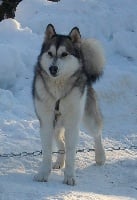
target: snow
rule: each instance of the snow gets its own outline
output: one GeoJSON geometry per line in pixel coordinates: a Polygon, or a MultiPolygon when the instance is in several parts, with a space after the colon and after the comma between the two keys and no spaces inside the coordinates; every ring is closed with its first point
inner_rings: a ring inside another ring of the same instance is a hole
{"type": "MultiPolygon", "coordinates": [[[[105,0],[62,0],[57,3],[49,2],[45,0],[33,0],[33,5],[31,0],[23,0],[17,7],[15,19],[6,19],[0,22],[0,154],[9,153],[13,152],[17,153],[25,151],[32,152],[41,149],[41,145],[39,133],[39,124],[34,112],[31,90],[34,66],[41,47],[45,29],[48,23],[53,23],[56,28],[57,32],[65,34],[70,32],[73,26],[78,26],[83,37],[88,38],[92,37],[101,41],[106,53],[107,62],[104,74],[101,80],[94,86],[98,94],[104,118],[104,126],[103,135],[105,147],[129,147],[137,144],[137,42],[137,7],[136,0],[117,0],[113,1],[105,0]]],[[[126,150],[124,151],[107,151],[107,160],[105,165],[101,167],[95,165],[93,152],[85,153],[78,153],[76,157],[76,167],[77,185],[72,187],[62,184],[63,176],[63,170],[53,170],[48,183],[38,183],[33,181],[33,176],[37,172],[42,156],[30,157],[32,156],[24,157],[0,158],[0,200],[35,200],[62,199],[66,200],[70,199],[113,200],[137,200],[137,150],[126,150]]],[[[86,135],[85,136],[84,131],[80,133],[79,143],[77,148],[93,148],[93,139],[86,135]]],[[[55,154],[52,159],[55,160],[55,154]]]]}

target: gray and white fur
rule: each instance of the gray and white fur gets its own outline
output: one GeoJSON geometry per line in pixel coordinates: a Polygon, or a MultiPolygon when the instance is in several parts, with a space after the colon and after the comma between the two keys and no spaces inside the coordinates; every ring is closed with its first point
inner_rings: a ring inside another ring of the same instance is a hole
{"type": "Polygon", "coordinates": [[[92,85],[102,74],[105,61],[102,49],[96,40],[86,40],[82,39],[78,28],[74,27],[68,35],[63,35],[57,34],[52,24],[49,24],[46,29],[44,41],[41,50],[35,69],[35,72],[33,84],[33,94],[35,110],[40,123],[40,133],[42,146],[43,158],[39,171],[34,178],[37,181],[48,181],[49,176],[52,168],[59,169],[65,166],[64,173],[64,183],[70,185],[75,185],[76,182],[75,177],[75,159],[76,147],[81,123],[83,123],[88,133],[94,137],[95,145],[95,159],[97,164],[104,164],[105,160],[105,153],[102,141],[102,118],[96,99],[96,95],[92,85]],[[56,162],[52,165],[52,146],[53,138],[55,138],[59,152],[66,152],[63,154],[58,154],[56,162]]]}

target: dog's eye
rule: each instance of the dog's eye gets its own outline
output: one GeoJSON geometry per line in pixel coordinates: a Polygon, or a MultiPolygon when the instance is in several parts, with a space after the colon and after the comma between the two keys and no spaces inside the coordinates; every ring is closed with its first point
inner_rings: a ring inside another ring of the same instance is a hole
{"type": "Polygon", "coordinates": [[[61,55],[61,57],[65,57],[69,55],[68,54],[67,52],[63,52],[61,55]]]}
{"type": "Polygon", "coordinates": [[[49,50],[48,55],[51,57],[53,57],[52,51],[51,53],[49,50]]]}

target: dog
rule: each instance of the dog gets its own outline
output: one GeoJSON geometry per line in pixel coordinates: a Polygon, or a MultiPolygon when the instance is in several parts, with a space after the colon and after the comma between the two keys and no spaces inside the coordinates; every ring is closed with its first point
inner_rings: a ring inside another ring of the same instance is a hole
{"type": "Polygon", "coordinates": [[[78,28],[74,27],[68,35],[57,34],[53,25],[49,24],[46,29],[45,35],[40,54],[37,61],[35,69],[33,85],[33,95],[35,111],[40,123],[40,134],[42,146],[43,159],[38,173],[35,175],[34,180],[43,182],[47,182],[52,168],[52,144],[53,138],[55,138],[59,152],[57,159],[53,166],[54,169],[61,169],[65,164],[64,175],[64,183],[72,186],[76,184],[75,175],[75,160],[76,148],[79,132],[81,122],[89,133],[94,137],[95,145],[95,159],[97,164],[101,165],[105,163],[106,158],[104,148],[102,142],[102,117],[96,98],[96,94],[92,86],[95,81],[102,75],[105,62],[103,51],[98,41],[91,39],[82,39],[78,28]]]}

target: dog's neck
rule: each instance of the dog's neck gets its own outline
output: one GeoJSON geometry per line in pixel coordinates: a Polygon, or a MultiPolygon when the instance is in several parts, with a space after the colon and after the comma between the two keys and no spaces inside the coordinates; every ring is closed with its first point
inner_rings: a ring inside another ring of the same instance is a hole
{"type": "Polygon", "coordinates": [[[42,79],[44,84],[45,84],[46,89],[51,96],[56,100],[62,99],[63,98],[68,95],[73,88],[74,87],[76,86],[76,83],[79,78],[80,71],[76,71],[73,75],[69,77],[65,76],[53,78],[49,76],[45,70],[40,67],[37,68],[37,72],[41,77],[42,79]]]}

